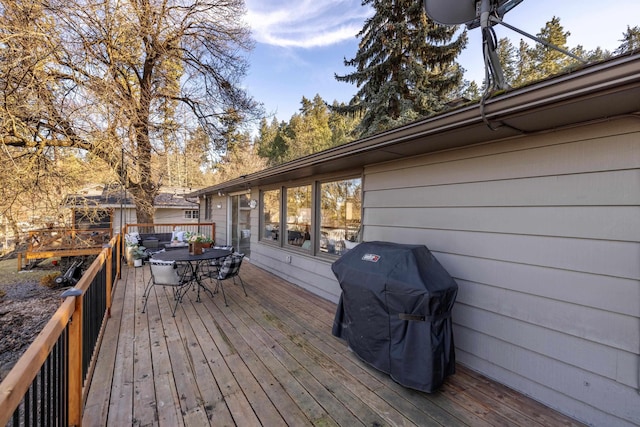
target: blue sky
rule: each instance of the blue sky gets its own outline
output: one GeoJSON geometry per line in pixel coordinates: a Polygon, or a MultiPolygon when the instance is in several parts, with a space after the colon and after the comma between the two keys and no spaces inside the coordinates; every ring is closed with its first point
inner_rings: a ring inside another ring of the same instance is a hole
{"type": "MultiPolygon", "coordinates": [[[[344,75],[353,71],[353,67],[345,67],[342,60],[355,57],[358,40],[355,36],[362,29],[365,19],[373,13],[371,9],[362,6],[360,0],[245,0],[247,11],[246,19],[251,29],[256,45],[248,57],[250,68],[244,84],[249,93],[263,105],[267,114],[276,116],[279,121],[287,121],[299,110],[302,97],[313,98],[317,93],[327,102],[348,102],[357,90],[355,86],[335,80],[334,74],[344,75]]],[[[569,46],[582,45],[587,51],[599,47],[612,50],[618,47],[623,33],[628,26],[640,25],[640,0],[612,0],[607,2],[590,0],[525,0],[505,16],[504,21],[530,34],[536,34],[554,16],[560,17],[563,28],[571,33],[568,42],[569,46]]],[[[484,75],[481,48],[481,36],[478,29],[469,30],[469,44],[457,61],[466,69],[465,80],[475,80],[480,84],[484,75]]],[[[499,24],[495,28],[498,38],[509,37],[516,47],[523,36],[499,24]]],[[[526,38],[527,43],[532,46],[534,41],[526,38]]]]}

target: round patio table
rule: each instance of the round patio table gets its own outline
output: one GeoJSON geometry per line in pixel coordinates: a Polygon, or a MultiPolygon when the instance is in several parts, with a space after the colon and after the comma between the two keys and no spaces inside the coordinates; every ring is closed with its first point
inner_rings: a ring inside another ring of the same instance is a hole
{"type": "Polygon", "coordinates": [[[203,262],[210,261],[215,259],[224,258],[231,254],[231,250],[226,249],[204,248],[202,254],[194,255],[190,254],[188,248],[154,253],[152,258],[164,261],[172,261],[189,265],[191,270],[190,281],[195,283],[197,287],[197,297],[196,301],[200,303],[200,290],[201,288],[213,295],[210,289],[203,285],[200,279],[200,267],[203,262]]]}

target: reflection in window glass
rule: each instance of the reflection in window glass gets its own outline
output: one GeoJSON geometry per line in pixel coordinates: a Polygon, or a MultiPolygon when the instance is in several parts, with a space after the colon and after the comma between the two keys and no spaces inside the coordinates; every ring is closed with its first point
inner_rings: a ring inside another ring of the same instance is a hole
{"type": "Polygon", "coordinates": [[[312,189],[311,185],[297,187],[287,188],[286,193],[286,208],[287,216],[286,218],[287,244],[300,247],[311,250],[311,234],[310,236],[312,214],[311,210],[312,202],[312,189]]]}
{"type": "Polygon", "coordinates": [[[320,251],[326,253],[340,255],[356,245],[360,240],[361,212],[361,178],[323,183],[320,188],[320,251]]]}
{"type": "Polygon", "coordinates": [[[280,189],[275,190],[265,191],[262,194],[262,217],[263,231],[262,240],[269,241],[278,241],[279,237],[280,217],[280,189]]]}

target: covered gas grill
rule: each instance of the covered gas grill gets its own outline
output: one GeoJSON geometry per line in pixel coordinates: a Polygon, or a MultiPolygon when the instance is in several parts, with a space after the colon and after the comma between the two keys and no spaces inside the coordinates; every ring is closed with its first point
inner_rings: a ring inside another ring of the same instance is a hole
{"type": "Polygon", "coordinates": [[[351,349],[363,360],[378,369],[389,374],[395,381],[404,386],[426,392],[432,392],[442,385],[445,378],[455,372],[455,360],[451,314],[458,288],[457,284],[424,245],[407,245],[385,242],[365,242],[359,244],[333,263],[332,269],[340,284],[342,291],[333,326],[333,334],[346,340],[351,349]]]}

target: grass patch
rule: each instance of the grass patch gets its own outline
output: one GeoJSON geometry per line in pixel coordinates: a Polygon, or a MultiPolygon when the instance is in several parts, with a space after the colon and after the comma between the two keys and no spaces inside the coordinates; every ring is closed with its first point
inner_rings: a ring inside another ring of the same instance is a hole
{"type": "Polygon", "coordinates": [[[11,285],[26,282],[39,282],[43,277],[52,273],[52,270],[43,270],[39,269],[29,270],[17,271],[18,264],[16,259],[9,259],[0,261],[0,285],[11,285]]]}

